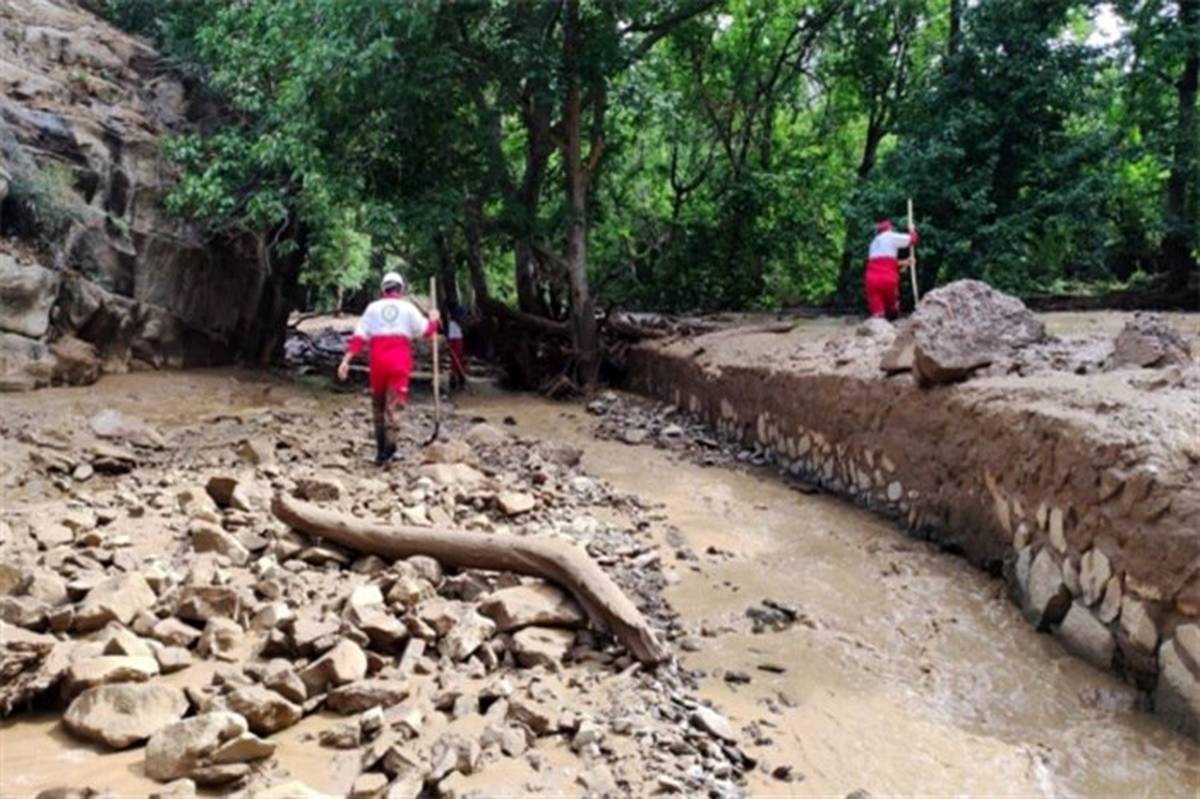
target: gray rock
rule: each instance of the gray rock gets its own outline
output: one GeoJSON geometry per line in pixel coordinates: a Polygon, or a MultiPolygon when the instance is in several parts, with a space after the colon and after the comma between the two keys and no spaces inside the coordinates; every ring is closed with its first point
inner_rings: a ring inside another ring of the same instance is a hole
{"type": "Polygon", "coordinates": [[[573,630],[532,626],[523,628],[512,636],[512,651],[522,666],[529,667],[543,666],[554,668],[560,664],[574,644],[575,634],[573,630]]]}
{"type": "Polygon", "coordinates": [[[556,587],[544,581],[538,581],[500,589],[485,597],[479,607],[479,612],[494,620],[499,631],[506,632],[532,625],[551,626],[580,626],[585,620],[585,616],[573,599],[556,587]]]}
{"type": "Polygon", "coordinates": [[[72,663],[65,676],[64,692],[68,696],[73,696],[90,688],[113,683],[144,682],[159,674],[160,670],[156,659],[152,657],[98,656],[83,659],[72,663]]]}
{"type": "Polygon", "coordinates": [[[85,632],[99,629],[112,620],[127,626],[139,611],[149,609],[158,599],[145,579],[139,573],[118,575],[105,580],[91,589],[76,613],[74,625],[78,631],[85,632]]]}
{"type": "Polygon", "coordinates": [[[366,656],[358,645],[349,640],[343,639],[330,650],[300,672],[299,676],[305,685],[309,696],[313,696],[327,690],[363,679],[366,675],[368,663],[366,656]]]}
{"type": "Polygon", "coordinates": [[[1029,622],[1040,630],[1045,630],[1062,620],[1070,605],[1071,598],[1060,569],[1049,549],[1043,548],[1034,558],[1029,571],[1028,589],[1024,600],[1024,612],[1029,622]]]}
{"type": "Polygon", "coordinates": [[[39,265],[18,263],[10,254],[0,252],[0,330],[34,339],[43,337],[49,329],[49,313],[58,296],[60,278],[58,274],[39,265]]]}
{"type": "Polygon", "coordinates": [[[158,730],[181,719],[188,710],[188,701],[180,689],[159,684],[122,683],[91,688],[83,692],[72,701],[63,717],[64,725],[74,734],[88,740],[100,742],[114,749],[123,749],[150,738],[158,730]]]}
{"type": "Polygon", "coordinates": [[[959,280],[932,291],[923,297],[912,319],[914,335],[914,367],[921,385],[945,384],[965,379],[974,371],[1021,347],[1041,341],[1045,338],[1044,324],[1016,298],[1004,294],[979,281],[959,280]]]}
{"type": "Polygon", "coordinates": [[[1158,641],[1158,633],[1157,628],[1144,602],[1126,594],[1123,598],[1121,604],[1120,627],[1128,639],[1141,649],[1147,652],[1153,652],[1158,641]]]}
{"type": "Polygon", "coordinates": [[[1099,548],[1093,548],[1085,552],[1081,560],[1079,578],[1083,602],[1088,605],[1093,605],[1102,598],[1106,584],[1111,576],[1111,566],[1108,557],[1099,548]]]}
{"type": "Polygon", "coordinates": [[[331,711],[345,715],[360,713],[373,707],[390,707],[402,701],[410,695],[410,688],[406,682],[398,679],[373,678],[359,680],[337,688],[330,692],[324,706],[331,711]]]}
{"type": "Polygon", "coordinates": [[[1083,605],[1074,601],[1056,632],[1067,650],[1103,670],[1107,670],[1111,667],[1116,644],[1112,632],[1083,605]]]}
{"type": "Polygon", "coordinates": [[[238,540],[217,525],[196,518],[189,524],[189,532],[193,550],[198,553],[209,552],[214,552],[228,557],[234,565],[244,565],[250,559],[250,553],[238,540]]]}
{"type": "Polygon", "coordinates": [[[471,609],[464,613],[439,642],[439,652],[455,661],[465,660],[481,645],[495,634],[496,624],[492,621],[471,609]]]}
{"type": "Polygon", "coordinates": [[[1124,326],[1115,341],[1111,362],[1111,368],[1160,368],[1168,366],[1188,364],[1191,360],[1191,349],[1188,343],[1167,321],[1161,314],[1138,312],[1124,326]]]}
{"type": "Polygon", "coordinates": [[[151,736],[145,750],[145,772],[151,778],[161,782],[192,776],[194,772],[211,763],[211,757],[223,743],[237,739],[249,730],[245,719],[239,715],[227,712],[214,712],[200,715],[182,720],[160,729],[151,736]]]}
{"type": "Polygon", "coordinates": [[[229,709],[242,715],[246,720],[252,732],[262,735],[269,735],[296,724],[303,716],[302,708],[273,690],[258,685],[238,686],[224,698],[229,709]]]}
{"type": "Polygon", "coordinates": [[[1177,627],[1175,637],[1165,642],[1158,651],[1159,676],[1154,695],[1154,710],[1172,726],[1187,735],[1200,739],[1200,662],[1196,661],[1200,653],[1200,626],[1193,624],[1177,627]]]}
{"type": "Polygon", "coordinates": [[[688,715],[692,725],[726,742],[735,743],[737,739],[737,734],[731,723],[723,716],[712,709],[702,706],[698,706],[688,715]]]}
{"type": "Polygon", "coordinates": [[[504,491],[497,496],[497,504],[502,512],[507,516],[517,516],[530,512],[536,505],[536,500],[531,494],[515,491],[504,491]]]}

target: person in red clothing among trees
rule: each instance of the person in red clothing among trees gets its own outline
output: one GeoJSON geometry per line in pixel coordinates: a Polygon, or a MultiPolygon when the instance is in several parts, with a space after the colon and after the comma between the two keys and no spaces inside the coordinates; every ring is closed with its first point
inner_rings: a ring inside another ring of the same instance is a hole
{"type": "Polygon", "coordinates": [[[908,233],[894,232],[891,220],[883,219],[876,225],[876,235],[870,245],[865,274],[865,289],[868,309],[871,316],[893,319],[899,316],[900,310],[899,288],[901,264],[899,260],[899,251],[917,245],[918,235],[915,228],[908,233]]]}
{"type": "Polygon", "coordinates": [[[405,282],[398,273],[388,272],[381,282],[381,297],[368,305],[357,325],[337,372],[339,380],[347,380],[351,361],[365,348],[369,348],[369,380],[372,399],[373,420],[376,445],[376,464],[382,466],[395,455],[396,446],[389,435],[394,412],[407,403],[409,382],[412,371],[412,340],[421,337],[429,338],[436,334],[440,317],[436,309],[431,309],[428,320],[405,296],[405,282]]]}

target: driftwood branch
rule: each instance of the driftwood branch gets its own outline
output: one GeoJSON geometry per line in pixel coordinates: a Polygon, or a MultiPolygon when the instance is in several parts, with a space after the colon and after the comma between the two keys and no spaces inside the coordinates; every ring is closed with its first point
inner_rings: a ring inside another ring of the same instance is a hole
{"type": "Polygon", "coordinates": [[[665,660],[669,655],[636,607],[604,571],[580,548],[563,541],[545,538],[493,535],[453,530],[435,530],[406,526],[387,526],[373,523],[280,494],[273,499],[272,512],[279,519],[293,528],[314,536],[322,537],[359,552],[395,559],[425,554],[454,567],[515,572],[547,579],[567,589],[586,611],[593,622],[605,626],[641,663],[652,664],[665,660]]]}

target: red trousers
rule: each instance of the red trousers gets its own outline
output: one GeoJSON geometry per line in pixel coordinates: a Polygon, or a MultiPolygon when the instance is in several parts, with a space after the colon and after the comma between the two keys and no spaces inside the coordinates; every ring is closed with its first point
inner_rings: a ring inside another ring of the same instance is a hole
{"type": "Polygon", "coordinates": [[[876,258],[868,261],[865,274],[865,290],[868,309],[871,317],[898,316],[900,312],[899,289],[899,274],[898,261],[893,258],[876,258]]]}
{"type": "Polygon", "coordinates": [[[467,363],[465,351],[465,340],[461,338],[449,339],[450,356],[451,354],[450,363],[452,373],[457,375],[466,376],[467,363]]]}
{"type": "Polygon", "coordinates": [[[403,336],[373,337],[370,342],[369,373],[370,388],[373,395],[391,393],[391,405],[407,403],[409,381],[412,370],[411,340],[403,336]]]}

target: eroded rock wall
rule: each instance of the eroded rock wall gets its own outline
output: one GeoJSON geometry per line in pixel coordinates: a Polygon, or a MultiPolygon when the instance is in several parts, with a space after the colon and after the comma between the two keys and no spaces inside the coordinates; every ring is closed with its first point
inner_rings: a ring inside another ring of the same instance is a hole
{"type": "Polygon", "coordinates": [[[701,416],[723,436],[764,448],[771,459],[795,475],[906,524],[911,532],[937,541],[1004,578],[1030,622],[1057,635],[1068,649],[1102,668],[1114,669],[1153,695],[1156,708],[1174,724],[1195,736],[1200,729],[1200,490],[1195,479],[1200,450],[1196,435],[1196,400],[1160,398],[1149,408],[1122,408],[1120,398],[1105,402],[1104,393],[1126,384],[1121,376],[1077,377],[1070,375],[1014,393],[1006,383],[920,389],[909,376],[889,379],[748,365],[712,355],[703,338],[685,343],[641,346],[630,353],[631,388],[701,416]]]}
{"type": "Polygon", "coordinates": [[[162,152],[163,137],[193,129],[197,113],[182,83],[148,44],[111,26],[76,0],[1,0],[0,5],[0,328],[6,336],[0,344],[0,382],[9,388],[28,388],[81,375],[77,369],[57,368],[51,343],[67,335],[95,348],[97,365],[105,371],[122,371],[133,366],[172,367],[225,363],[243,355],[260,357],[265,328],[278,322],[281,274],[267,275],[250,240],[207,239],[193,226],[164,212],[164,199],[176,174],[162,152]]]}

